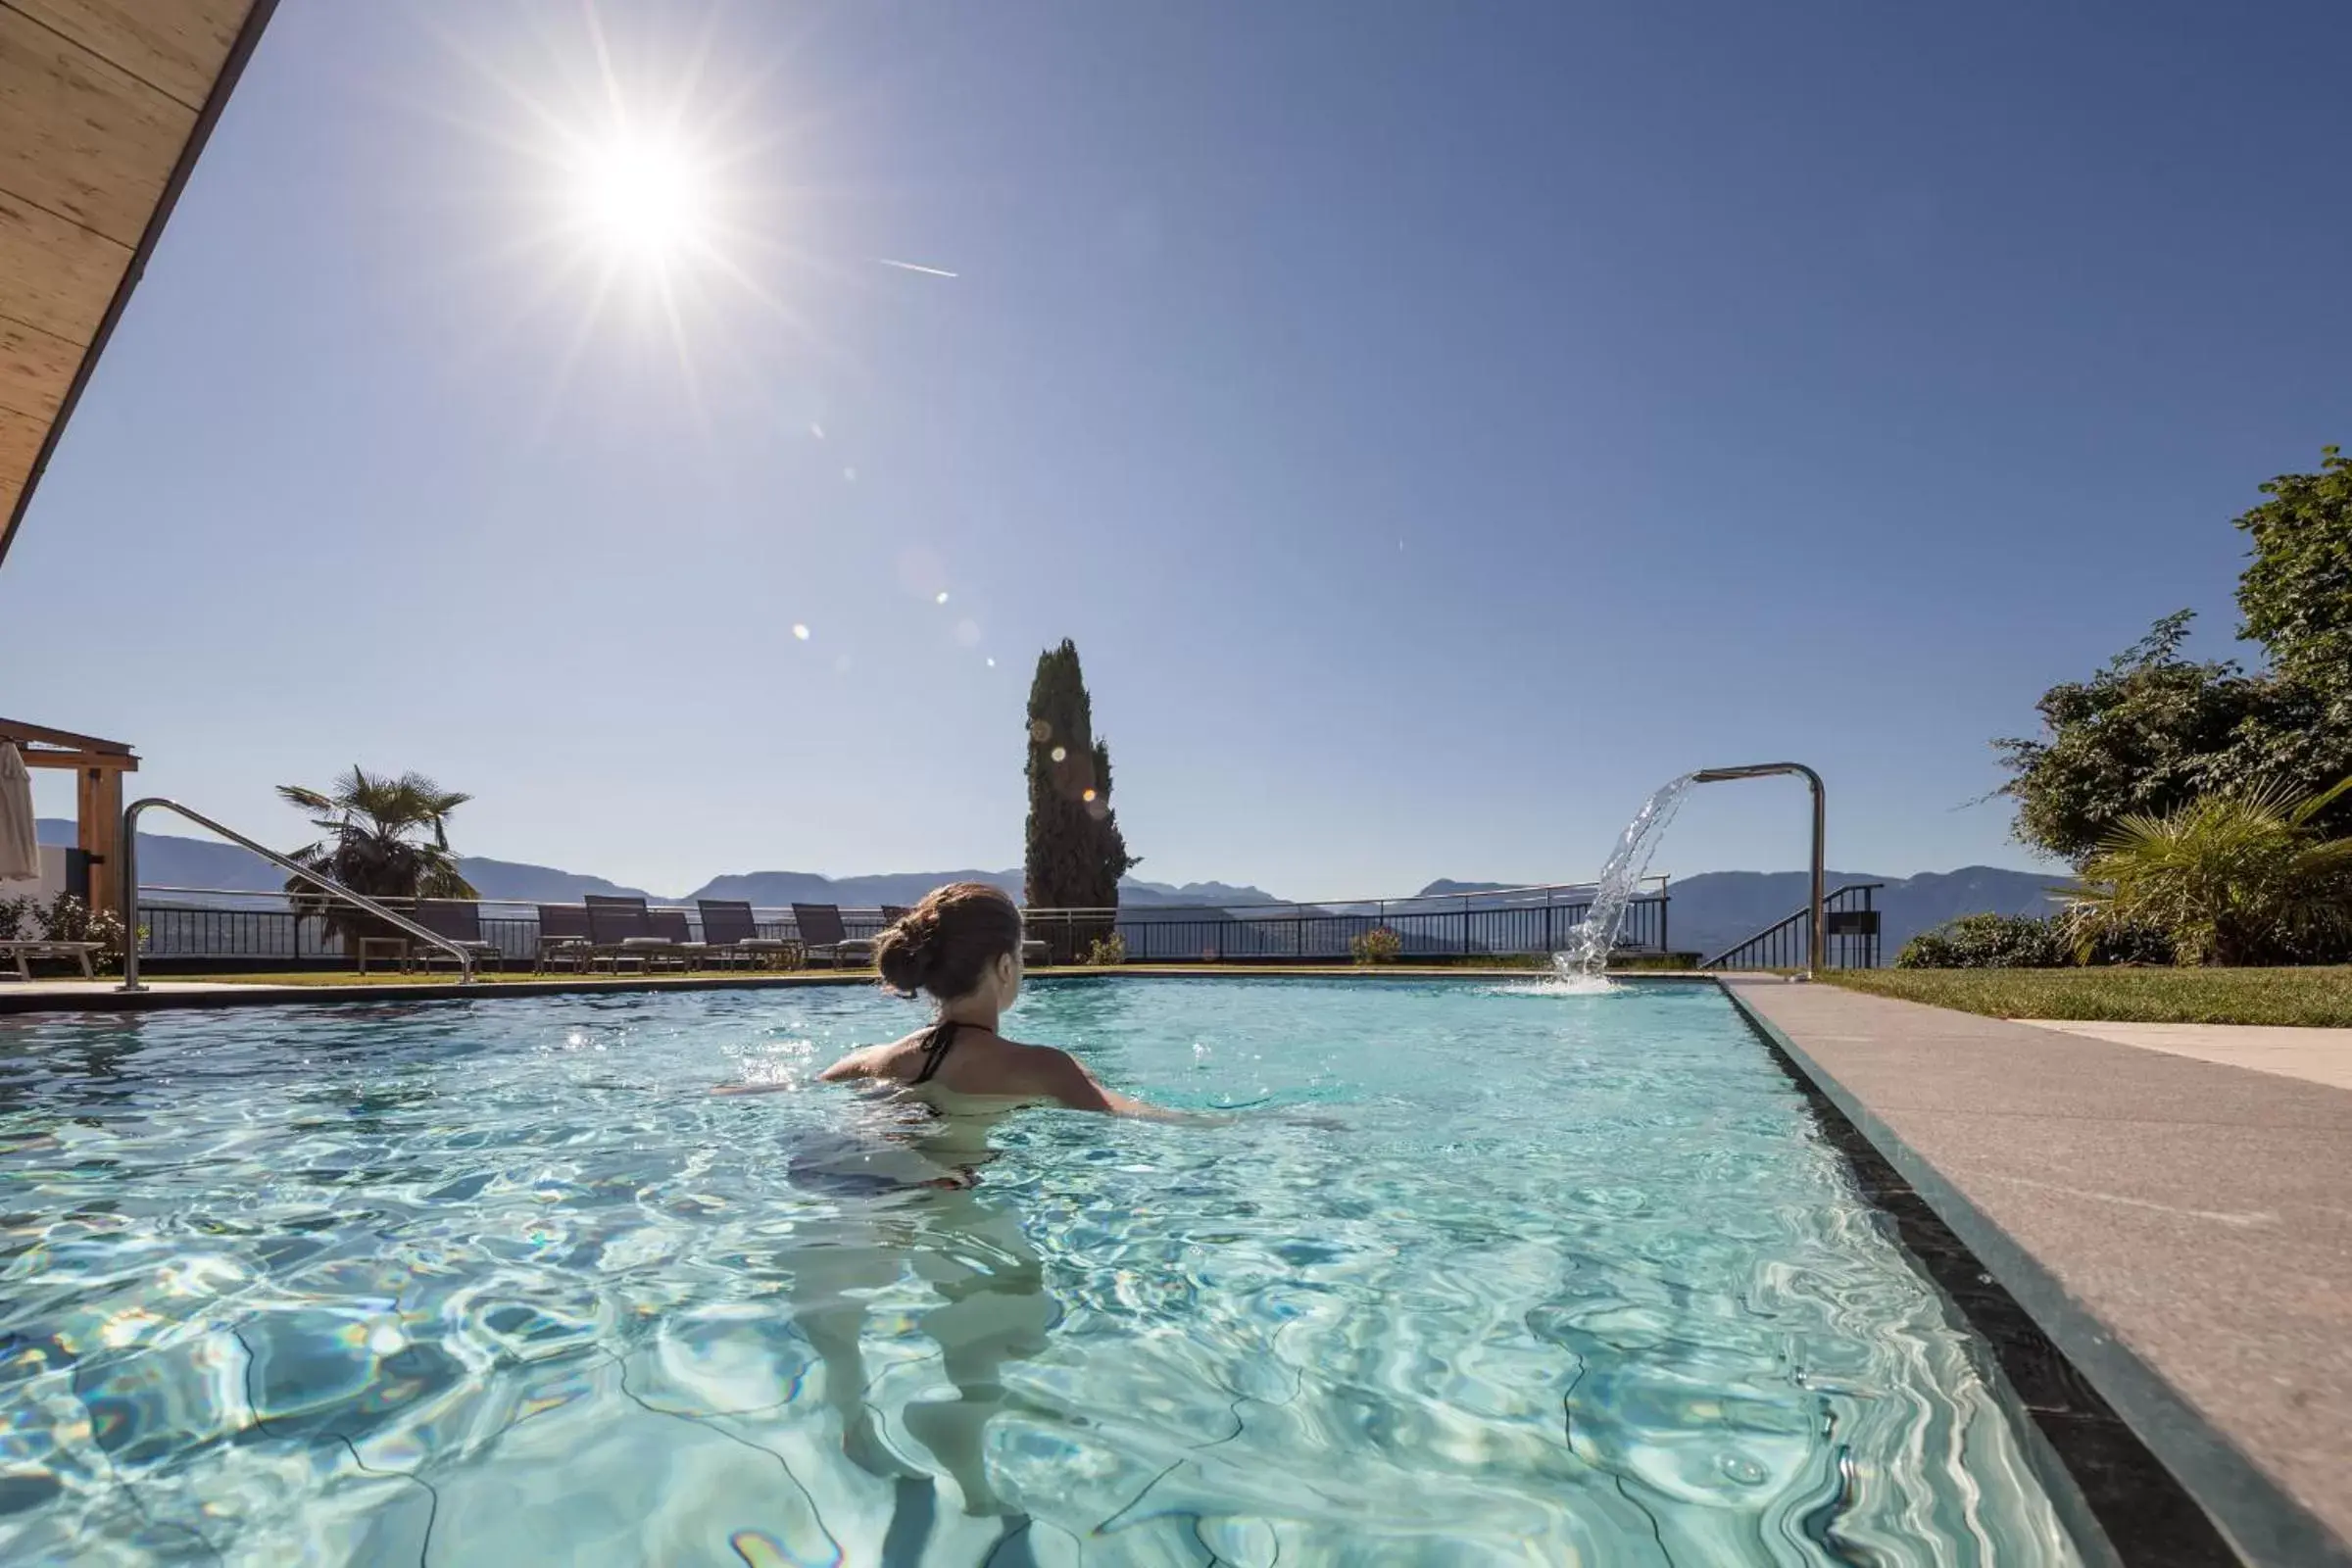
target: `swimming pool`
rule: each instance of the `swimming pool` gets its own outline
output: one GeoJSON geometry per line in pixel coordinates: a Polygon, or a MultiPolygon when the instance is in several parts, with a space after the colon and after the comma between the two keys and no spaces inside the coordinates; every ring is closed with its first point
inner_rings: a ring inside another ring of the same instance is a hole
{"type": "Polygon", "coordinates": [[[1866,1203],[1788,1079],[1713,987],[1657,986],[1585,998],[1468,983],[1120,979],[1035,986],[1007,1028],[1074,1048],[1108,1081],[1174,1105],[1248,1107],[1231,1126],[1154,1125],[1037,1110],[1000,1127],[969,1190],[942,1188],[916,1129],[810,1079],[837,1054],[912,1028],[915,1008],[861,990],[675,993],[0,1021],[0,1157],[7,1179],[0,1287],[0,1558],[10,1562],[783,1563],[2066,1563],[2080,1560],[1977,1344],[1866,1203]],[[795,1086],[757,1098],[708,1093],[748,1076],[795,1086]]]}

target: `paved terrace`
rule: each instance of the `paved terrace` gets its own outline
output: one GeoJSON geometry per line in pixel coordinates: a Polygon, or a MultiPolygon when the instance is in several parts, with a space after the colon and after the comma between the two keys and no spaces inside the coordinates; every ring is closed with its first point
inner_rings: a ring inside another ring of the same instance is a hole
{"type": "Polygon", "coordinates": [[[2352,1029],[2280,1026],[2218,1025],[2054,1020],[2025,1020],[2040,1027],[2255,1070],[2301,1078],[2352,1091],[2352,1029]]]}
{"type": "Polygon", "coordinates": [[[2268,1564],[2352,1564],[2352,1089],[2159,1049],[1846,992],[1754,978],[1728,987],[1975,1252],[2253,1562],[2268,1564]]]}

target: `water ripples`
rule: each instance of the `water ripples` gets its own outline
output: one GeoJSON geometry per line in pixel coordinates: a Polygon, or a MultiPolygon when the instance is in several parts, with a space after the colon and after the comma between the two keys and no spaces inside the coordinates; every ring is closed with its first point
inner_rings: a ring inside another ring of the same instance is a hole
{"type": "Polygon", "coordinates": [[[1137,1125],[1037,1111],[1000,1127],[978,1189],[956,1193],[891,1180],[904,1129],[810,1080],[840,1051],[905,1030],[909,1012],[860,993],[719,994],[0,1023],[0,1556],[12,1562],[842,1563],[1192,1563],[1357,1562],[2040,1564],[2076,1561],[1976,1347],[1859,1197],[1789,1085],[1712,993],[1653,990],[1541,999],[1453,986],[1165,982],[1047,988],[1022,1008],[1019,1033],[1077,1045],[1104,1077],[1175,1103],[1261,1107],[1233,1127],[1137,1125]],[[768,1097],[710,1097],[727,1078],[792,1085],[768,1097]]]}

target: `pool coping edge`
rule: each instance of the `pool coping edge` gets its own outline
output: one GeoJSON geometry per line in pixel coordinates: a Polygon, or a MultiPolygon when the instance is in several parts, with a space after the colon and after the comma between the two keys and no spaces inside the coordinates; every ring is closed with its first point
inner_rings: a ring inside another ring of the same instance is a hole
{"type": "Polygon", "coordinates": [[[2352,1568],[2352,1551],[2083,1305],[2033,1255],[1782,1028],[1743,998],[1728,977],[1717,988],[1759,1035],[1788,1059],[1913,1190],[1961,1245],[1970,1250],[2217,1528],[2228,1544],[2247,1563],[2352,1568]]]}

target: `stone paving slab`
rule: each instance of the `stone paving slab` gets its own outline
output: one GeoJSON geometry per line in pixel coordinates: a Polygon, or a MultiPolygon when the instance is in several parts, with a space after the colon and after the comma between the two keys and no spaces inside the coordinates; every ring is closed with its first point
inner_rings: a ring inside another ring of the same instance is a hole
{"type": "Polygon", "coordinates": [[[1817,986],[1752,981],[1726,986],[1933,1205],[2202,1504],[2251,1562],[2352,1564],[2352,1091],[2097,1038],[1817,986]]]}
{"type": "Polygon", "coordinates": [[[2352,1028],[2110,1022],[2064,1020],[2019,1020],[2038,1027],[2193,1057],[2222,1064],[2295,1077],[2352,1091],[2352,1028]]]}

